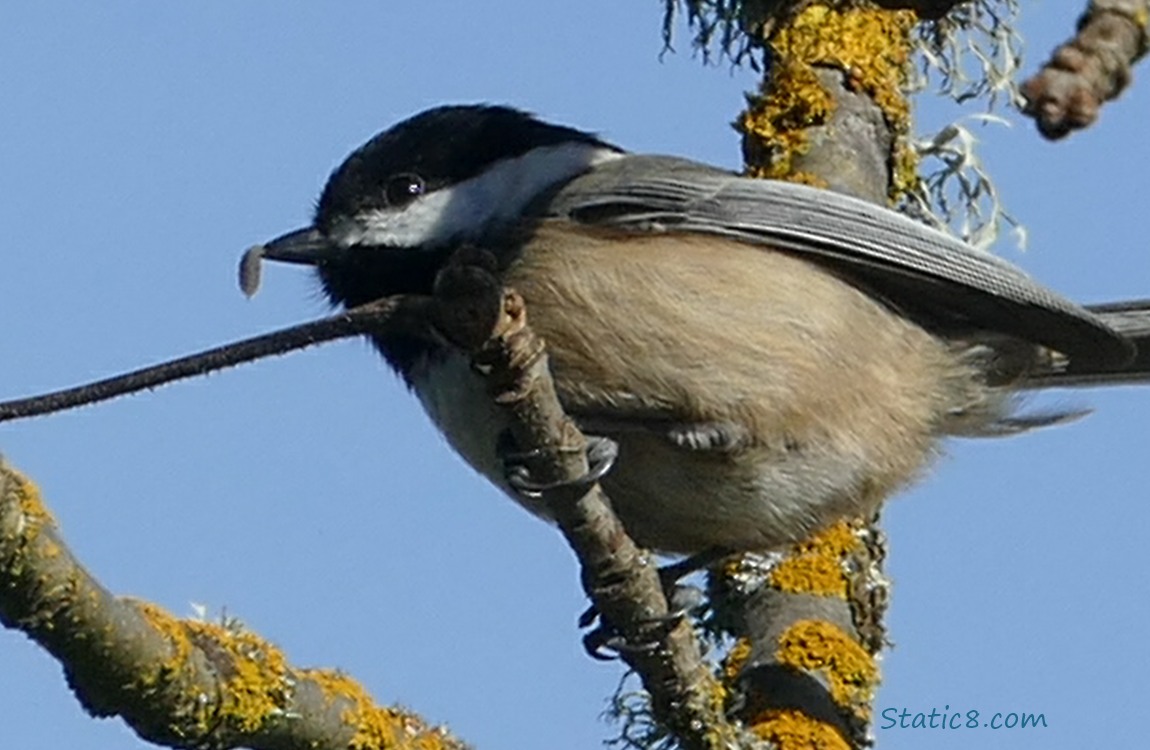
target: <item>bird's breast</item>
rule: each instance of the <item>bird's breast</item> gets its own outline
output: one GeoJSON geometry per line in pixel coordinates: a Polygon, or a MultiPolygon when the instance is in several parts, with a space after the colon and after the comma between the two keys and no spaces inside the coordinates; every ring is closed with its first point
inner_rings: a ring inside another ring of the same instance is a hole
{"type": "MultiPolygon", "coordinates": [[[[844,515],[871,511],[882,499],[914,477],[929,459],[943,419],[978,387],[943,342],[824,269],[770,249],[691,235],[622,236],[605,232],[578,233],[545,224],[525,243],[503,280],[524,295],[530,326],[545,340],[559,398],[576,422],[621,444],[618,460],[603,482],[615,510],[637,542],[666,552],[693,553],[712,546],[761,551],[792,541],[844,515]],[[682,435],[732,435],[731,440],[683,440],[682,435]]],[[[543,504],[509,493],[496,447],[508,423],[463,354],[443,352],[419,359],[407,377],[425,409],[452,447],[474,468],[538,515],[548,516],[543,504]]]]}

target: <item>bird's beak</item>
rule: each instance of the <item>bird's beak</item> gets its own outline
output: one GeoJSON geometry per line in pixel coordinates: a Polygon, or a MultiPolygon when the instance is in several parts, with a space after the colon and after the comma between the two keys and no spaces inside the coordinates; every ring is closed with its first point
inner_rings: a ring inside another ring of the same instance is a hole
{"type": "Polygon", "coordinates": [[[259,290],[261,279],[261,262],[266,259],[289,263],[316,266],[339,255],[335,246],[326,239],[321,232],[313,227],[308,227],[289,232],[276,238],[265,244],[251,247],[243,254],[239,267],[238,279],[240,288],[246,296],[251,297],[259,290]]]}
{"type": "Polygon", "coordinates": [[[260,255],[266,259],[296,264],[315,265],[332,257],[334,248],[315,227],[306,227],[286,233],[261,246],[260,255]]]}

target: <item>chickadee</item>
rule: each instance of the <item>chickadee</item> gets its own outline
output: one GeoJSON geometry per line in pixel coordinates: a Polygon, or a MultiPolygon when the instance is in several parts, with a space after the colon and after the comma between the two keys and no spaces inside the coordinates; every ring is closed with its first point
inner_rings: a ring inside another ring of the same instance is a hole
{"type": "MultiPolygon", "coordinates": [[[[1038,387],[1150,381],[1150,300],[1083,308],[1035,282],[1018,268],[882,206],[796,184],[745,178],[713,167],[673,157],[632,155],[588,132],[547,123],[518,110],[497,106],[445,106],[425,111],[372,138],[335,170],[322,193],[312,226],[273,239],[263,250],[266,258],[313,265],[331,302],[349,307],[399,293],[426,294],[449,256],[462,245],[479,246],[497,257],[502,282],[524,295],[533,328],[545,339],[563,407],[586,432],[615,440],[619,458],[601,482],[628,531],[639,544],[662,552],[763,551],[796,541],[844,516],[871,513],[887,497],[921,474],[943,436],[999,436],[1051,424],[1073,414],[1019,414],[1013,394],[1038,387]]],[[[545,505],[509,487],[498,448],[506,423],[464,355],[443,344],[381,333],[372,342],[412,390],[453,448],[474,468],[537,514],[546,515],[545,505]]]]}

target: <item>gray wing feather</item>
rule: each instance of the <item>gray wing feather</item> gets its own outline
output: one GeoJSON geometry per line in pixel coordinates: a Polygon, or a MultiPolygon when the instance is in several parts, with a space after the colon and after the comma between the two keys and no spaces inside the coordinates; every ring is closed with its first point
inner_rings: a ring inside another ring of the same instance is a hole
{"type": "Polygon", "coordinates": [[[1096,315],[1034,281],[1020,269],[992,255],[977,250],[955,238],[888,209],[844,195],[792,183],[746,178],[712,167],[672,157],[628,156],[605,163],[567,184],[548,204],[546,214],[592,225],[647,232],[700,232],[790,251],[827,266],[929,326],[947,330],[987,329],[1044,344],[1071,357],[1120,364],[1130,359],[1133,350],[1129,341],[1096,315]]]}

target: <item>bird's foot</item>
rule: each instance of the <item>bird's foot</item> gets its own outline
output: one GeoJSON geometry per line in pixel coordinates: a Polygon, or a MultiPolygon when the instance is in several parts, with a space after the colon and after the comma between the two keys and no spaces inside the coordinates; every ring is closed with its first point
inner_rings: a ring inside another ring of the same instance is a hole
{"type": "Polygon", "coordinates": [[[518,451],[501,449],[500,453],[507,482],[515,491],[529,497],[540,497],[549,492],[561,489],[587,491],[610,471],[618,455],[618,444],[609,438],[598,436],[588,435],[586,452],[589,468],[585,474],[575,479],[548,483],[538,482],[532,479],[528,463],[544,454],[542,450],[518,451]]]}
{"type": "MultiPolygon", "coordinates": [[[[640,621],[640,626],[662,626],[669,630],[705,604],[705,594],[699,587],[681,583],[681,579],[691,574],[707,568],[731,554],[729,550],[713,548],[660,568],[658,572],[661,584],[668,603],[669,612],[665,615],[640,621]]],[[[593,605],[582,613],[578,621],[580,628],[591,628],[598,619],[600,623],[583,637],[584,648],[592,658],[604,661],[616,659],[623,653],[639,653],[652,650],[657,647],[657,642],[652,639],[637,643],[630,642],[615,628],[601,619],[598,609],[593,605]]]]}

